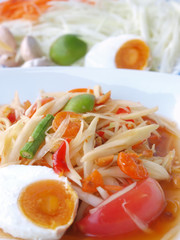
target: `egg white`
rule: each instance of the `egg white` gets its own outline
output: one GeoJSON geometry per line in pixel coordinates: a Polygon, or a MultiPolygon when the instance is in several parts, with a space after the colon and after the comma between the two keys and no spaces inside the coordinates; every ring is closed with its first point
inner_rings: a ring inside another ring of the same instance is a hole
{"type": "Polygon", "coordinates": [[[14,237],[25,239],[42,240],[48,239],[46,240],[60,239],[66,230],[70,225],[74,219],[78,204],[78,197],[75,204],[75,208],[71,220],[67,225],[57,227],[56,229],[50,229],[41,227],[35,224],[28,219],[24,215],[21,211],[18,205],[18,201],[19,195],[23,188],[34,182],[42,180],[56,180],[64,182],[67,189],[69,184],[66,177],[60,177],[51,169],[46,167],[38,166],[12,165],[0,169],[0,228],[5,232],[10,234],[14,237]]]}
{"type": "Polygon", "coordinates": [[[129,34],[125,34],[123,35],[112,37],[110,37],[105,40],[94,45],[90,50],[85,57],[85,67],[89,67],[106,68],[117,68],[115,62],[115,57],[117,52],[121,46],[125,43],[130,40],[137,39],[144,41],[142,38],[136,35],[129,34]]]}

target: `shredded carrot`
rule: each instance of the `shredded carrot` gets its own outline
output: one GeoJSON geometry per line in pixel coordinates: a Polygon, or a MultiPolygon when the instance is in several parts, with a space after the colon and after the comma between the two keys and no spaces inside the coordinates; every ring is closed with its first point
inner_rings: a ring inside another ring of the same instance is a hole
{"type": "MultiPolygon", "coordinates": [[[[42,13],[43,13],[51,6],[47,3],[53,0],[9,0],[1,3],[0,4],[0,22],[13,20],[20,19],[24,19],[32,21],[34,21],[38,20],[38,19],[42,13]]],[[[95,5],[95,1],[93,0],[81,0],[82,3],[86,3],[91,5],[95,5]]],[[[57,0],[59,1],[63,1],[65,2],[69,0],[57,0]]]]}
{"type": "Polygon", "coordinates": [[[33,20],[37,20],[40,15],[49,8],[48,2],[52,0],[10,0],[5,2],[0,3],[0,22],[8,20],[22,19],[33,20]]]}
{"type": "Polygon", "coordinates": [[[25,111],[31,106],[31,102],[28,100],[23,103],[23,107],[25,111]]]}
{"type": "Polygon", "coordinates": [[[94,94],[94,90],[93,89],[85,88],[75,88],[77,89],[72,89],[67,92],[74,93],[89,93],[94,94]]]}
{"type": "MultiPolygon", "coordinates": [[[[46,97],[40,100],[41,106],[42,106],[51,101],[55,99],[52,97],[46,97]]],[[[32,107],[31,111],[29,112],[28,117],[31,118],[33,116],[37,109],[37,103],[35,103],[32,107]]]]}
{"type": "Polygon", "coordinates": [[[95,5],[97,3],[93,0],[81,0],[81,2],[90,4],[91,5],[95,5]]]}
{"type": "Polygon", "coordinates": [[[104,187],[103,188],[108,191],[109,194],[109,192],[112,193],[122,190],[124,188],[122,186],[112,185],[104,185],[104,187]]]}
{"type": "Polygon", "coordinates": [[[54,130],[55,131],[56,131],[64,119],[66,119],[69,115],[70,119],[70,120],[66,130],[63,135],[64,138],[68,138],[72,139],[75,138],[80,129],[81,125],[81,121],[80,119],[81,115],[73,112],[69,112],[63,111],[58,113],[57,113],[53,121],[52,126],[54,130]]]}
{"type": "Polygon", "coordinates": [[[100,105],[105,103],[110,99],[111,95],[111,91],[108,91],[107,93],[100,96],[96,101],[96,105],[100,105]]]}

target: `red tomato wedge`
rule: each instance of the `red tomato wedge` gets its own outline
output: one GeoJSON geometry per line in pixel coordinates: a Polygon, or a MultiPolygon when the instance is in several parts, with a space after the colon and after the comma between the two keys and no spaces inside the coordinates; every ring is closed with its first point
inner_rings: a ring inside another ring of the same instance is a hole
{"type": "Polygon", "coordinates": [[[162,212],[165,208],[166,204],[164,193],[162,189],[157,181],[151,178],[147,178],[147,179],[139,181],[135,186],[127,192],[121,195],[117,193],[109,197],[103,204],[101,203],[97,208],[92,211],[77,223],[78,228],[85,234],[98,237],[111,236],[123,234],[139,229],[140,224],[146,226],[153,220],[157,218],[162,212]],[[109,198],[114,198],[112,201],[109,201],[109,198]]]}

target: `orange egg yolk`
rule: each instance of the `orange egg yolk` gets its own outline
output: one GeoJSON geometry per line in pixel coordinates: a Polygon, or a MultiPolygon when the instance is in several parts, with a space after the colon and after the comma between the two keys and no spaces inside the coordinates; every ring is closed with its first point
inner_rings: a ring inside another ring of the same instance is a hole
{"type": "Polygon", "coordinates": [[[135,69],[140,70],[144,69],[147,65],[150,53],[149,47],[146,44],[146,43],[141,40],[137,39],[133,39],[135,40],[130,40],[123,44],[119,49],[116,54],[115,59],[115,63],[117,68],[135,69]]]}
{"type": "Polygon", "coordinates": [[[29,185],[22,191],[19,197],[18,202],[19,206],[21,210],[27,218],[37,225],[45,228],[54,229],[59,226],[65,225],[71,220],[74,210],[75,206],[76,196],[75,192],[70,187],[66,188],[65,183],[60,181],[52,180],[43,180],[36,182],[29,185]]]}

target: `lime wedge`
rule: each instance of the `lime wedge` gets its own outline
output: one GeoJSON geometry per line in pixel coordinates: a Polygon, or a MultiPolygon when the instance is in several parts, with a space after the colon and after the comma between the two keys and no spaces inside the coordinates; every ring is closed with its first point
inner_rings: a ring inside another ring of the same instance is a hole
{"type": "Polygon", "coordinates": [[[71,65],[75,62],[80,59],[86,54],[87,50],[87,44],[76,35],[71,34],[67,34],[58,38],[52,45],[50,49],[50,57],[52,61],[59,65],[61,65],[66,66],[71,65]]]}

